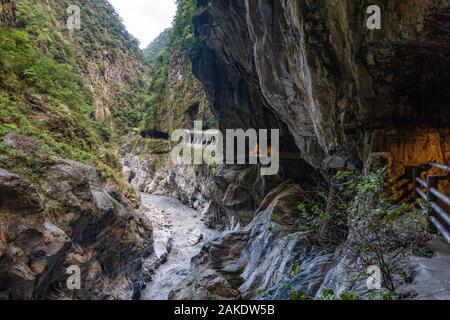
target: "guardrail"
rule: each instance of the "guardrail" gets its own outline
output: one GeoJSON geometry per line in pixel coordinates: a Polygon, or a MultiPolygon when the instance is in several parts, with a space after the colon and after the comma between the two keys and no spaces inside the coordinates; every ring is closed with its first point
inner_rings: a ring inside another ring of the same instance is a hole
{"type": "Polygon", "coordinates": [[[428,165],[420,167],[412,167],[412,176],[415,187],[415,192],[426,201],[430,204],[430,220],[437,230],[446,240],[450,245],[450,214],[442,207],[446,207],[450,211],[450,197],[438,190],[439,181],[445,180],[450,181],[450,167],[448,166],[436,163],[429,163],[428,165]],[[446,172],[442,175],[427,175],[425,179],[420,178],[421,172],[426,171],[432,168],[435,168],[446,172]]]}

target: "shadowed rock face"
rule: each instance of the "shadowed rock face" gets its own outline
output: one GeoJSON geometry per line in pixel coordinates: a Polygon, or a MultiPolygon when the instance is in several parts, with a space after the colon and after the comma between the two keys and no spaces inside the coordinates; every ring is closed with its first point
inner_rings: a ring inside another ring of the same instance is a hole
{"type": "MultiPolygon", "coordinates": [[[[282,170],[286,174],[281,181],[275,180],[266,188],[262,188],[263,181],[251,174],[247,168],[226,168],[216,176],[219,189],[224,190],[223,205],[228,217],[236,217],[243,230],[231,231],[204,247],[201,253],[193,259],[189,277],[170,293],[172,299],[231,299],[265,297],[260,291],[269,291],[269,298],[288,299],[289,291],[281,286],[286,280],[293,291],[304,295],[320,297],[325,288],[333,287],[338,292],[365,286],[361,280],[356,286],[343,266],[355,266],[357,258],[350,253],[322,249],[314,246],[307,233],[301,233],[301,222],[297,216],[293,219],[300,225],[293,229],[291,219],[304,183],[301,178],[290,177],[296,184],[281,184],[295,168],[302,167],[302,173],[331,169],[362,169],[364,163],[378,155],[386,159],[394,176],[402,175],[406,166],[432,161],[449,161],[448,127],[450,114],[447,104],[449,92],[444,86],[449,77],[449,68],[448,5],[445,1],[412,1],[407,4],[379,1],[383,16],[382,29],[373,31],[366,28],[366,9],[371,3],[365,0],[351,1],[238,0],[234,1],[200,0],[194,23],[198,46],[192,59],[194,72],[203,83],[222,130],[230,128],[276,128],[281,130],[281,150],[288,152],[299,152],[310,166],[304,166],[299,163],[283,163],[282,170]],[[293,277],[290,270],[295,261],[301,272],[293,277]]],[[[344,245],[354,246],[351,233],[344,245]]]]}
{"type": "Polygon", "coordinates": [[[24,180],[19,176],[0,168],[0,212],[9,213],[17,213],[22,214],[33,213],[41,211],[43,207],[42,203],[31,183],[24,180]]]}
{"type": "Polygon", "coordinates": [[[450,119],[450,112],[446,106],[449,97],[444,85],[448,82],[449,58],[448,23],[445,14],[449,10],[444,1],[414,1],[409,5],[380,1],[383,17],[382,29],[373,31],[366,28],[366,8],[371,4],[367,1],[323,1],[315,2],[286,0],[234,1],[200,1],[201,6],[194,21],[196,33],[200,41],[199,49],[193,59],[194,72],[204,84],[222,128],[281,128],[284,148],[298,149],[309,163],[318,168],[341,167],[361,167],[371,151],[396,152],[392,149],[372,150],[374,129],[393,129],[400,136],[403,131],[413,131],[417,125],[437,129],[444,135],[450,119]]]}

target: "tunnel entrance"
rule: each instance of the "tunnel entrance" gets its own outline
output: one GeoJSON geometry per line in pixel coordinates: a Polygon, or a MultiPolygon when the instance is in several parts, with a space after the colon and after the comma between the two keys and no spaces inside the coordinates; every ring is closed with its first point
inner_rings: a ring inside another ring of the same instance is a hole
{"type": "Polygon", "coordinates": [[[141,137],[146,138],[152,138],[157,139],[168,140],[169,138],[169,134],[165,132],[157,130],[158,129],[148,129],[146,130],[142,130],[140,133],[141,137]]]}

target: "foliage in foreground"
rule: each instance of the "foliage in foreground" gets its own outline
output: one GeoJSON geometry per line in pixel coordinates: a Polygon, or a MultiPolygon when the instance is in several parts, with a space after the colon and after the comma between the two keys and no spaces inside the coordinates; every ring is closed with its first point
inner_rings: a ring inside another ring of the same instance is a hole
{"type": "Polygon", "coordinates": [[[359,279],[358,274],[364,275],[368,266],[376,265],[381,269],[383,287],[394,293],[398,284],[410,281],[409,277],[404,271],[404,260],[408,252],[419,254],[428,239],[426,212],[414,203],[393,204],[389,199],[389,194],[384,188],[385,171],[381,170],[377,172],[365,172],[361,174],[357,174],[350,172],[338,172],[331,181],[329,190],[323,187],[320,191],[314,190],[313,195],[307,194],[304,202],[298,204],[299,214],[309,228],[315,234],[319,244],[340,247],[352,258],[353,263],[349,268],[349,272],[355,273],[355,284],[359,279]],[[356,271],[362,270],[363,274],[356,271]]]}

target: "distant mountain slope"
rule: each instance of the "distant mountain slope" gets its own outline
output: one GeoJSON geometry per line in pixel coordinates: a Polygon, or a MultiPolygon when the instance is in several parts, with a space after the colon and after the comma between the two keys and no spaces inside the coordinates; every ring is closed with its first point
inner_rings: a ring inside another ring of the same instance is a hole
{"type": "Polygon", "coordinates": [[[58,20],[60,31],[63,35],[72,45],[83,75],[87,83],[87,87],[93,96],[97,120],[112,120],[120,125],[116,126],[122,134],[132,128],[138,126],[140,118],[139,114],[145,86],[143,77],[145,70],[142,54],[139,48],[139,42],[127,32],[120,18],[108,1],[63,0],[50,2],[50,6],[58,20]],[[70,31],[66,28],[67,8],[72,5],[80,6],[81,14],[81,30],[70,31]]]}
{"type": "Polygon", "coordinates": [[[167,29],[166,29],[144,49],[144,55],[146,59],[146,60],[151,61],[162,51],[167,40],[169,36],[171,29],[169,28],[167,29]]]}
{"type": "Polygon", "coordinates": [[[196,5],[194,0],[182,0],[177,2],[179,4],[172,28],[166,30],[145,49],[146,56],[150,65],[150,83],[145,107],[144,126],[148,129],[155,129],[166,132],[170,132],[178,128],[192,128],[194,121],[201,120],[207,128],[216,126],[216,122],[209,107],[209,103],[202,85],[193,74],[189,56],[195,48],[196,41],[193,35],[192,24],[192,18],[195,11],[196,5]]]}
{"type": "MultiPolygon", "coordinates": [[[[118,167],[111,150],[117,137],[139,125],[145,84],[143,75],[145,70],[137,40],[127,33],[116,13],[108,1],[52,1],[48,4],[40,1],[21,0],[12,2],[13,6],[3,6],[0,39],[0,102],[2,106],[0,113],[0,140],[8,133],[19,133],[36,138],[48,155],[54,154],[95,165],[109,171],[108,167],[118,167]],[[68,30],[66,26],[68,16],[67,9],[70,5],[79,5],[81,12],[81,30],[68,30]]],[[[0,165],[17,169],[21,162],[11,162],[9,149],[2,144],[2,155],[0,165]]]]}

